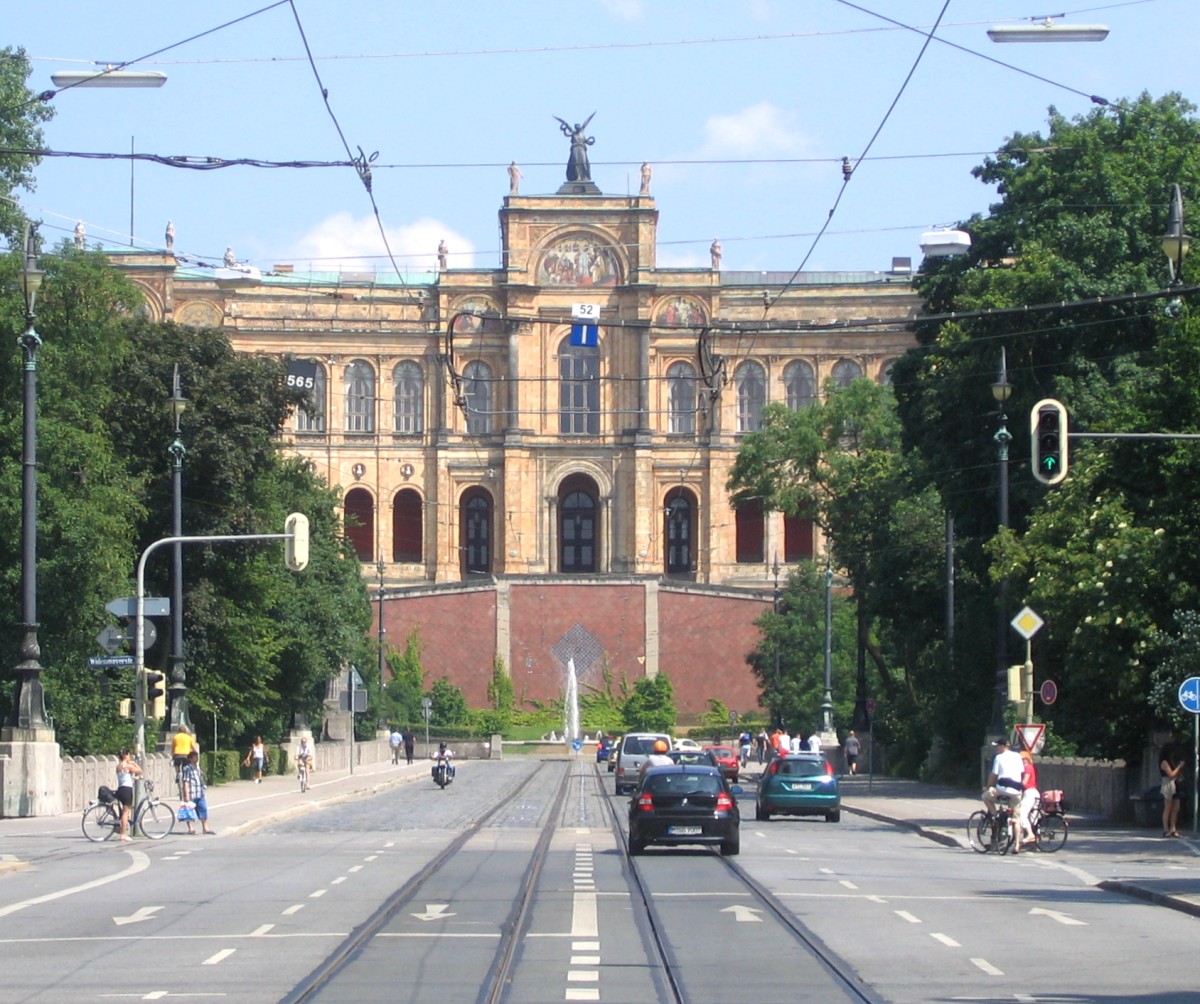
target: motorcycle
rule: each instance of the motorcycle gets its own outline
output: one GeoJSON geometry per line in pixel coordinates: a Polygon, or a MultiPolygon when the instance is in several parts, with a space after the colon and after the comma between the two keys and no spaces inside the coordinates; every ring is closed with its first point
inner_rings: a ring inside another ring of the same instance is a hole
{"type": "Polygon", "coordinates": [[[452,765],[446,761],[440,760],[433,765],[432,769],[432,776],[435,782],[443,789],[454,780],[454,769],[452,765]]]}

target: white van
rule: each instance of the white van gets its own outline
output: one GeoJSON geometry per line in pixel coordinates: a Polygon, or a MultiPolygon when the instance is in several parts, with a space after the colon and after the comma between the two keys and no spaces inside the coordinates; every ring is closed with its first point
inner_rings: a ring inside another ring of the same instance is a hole
{"type": "Polygon", "coordinates": [[[668,734],[641,732],[633,732],[625,735],[620,739],[617,749],[617,759],[615,771],[615,790],[618,795],[633,791],[636,787],[640,770],[647,757],[652,753],[655,742],[661,740],[665,742],[668,750],[672,747],[672,739],[668,734]]]}

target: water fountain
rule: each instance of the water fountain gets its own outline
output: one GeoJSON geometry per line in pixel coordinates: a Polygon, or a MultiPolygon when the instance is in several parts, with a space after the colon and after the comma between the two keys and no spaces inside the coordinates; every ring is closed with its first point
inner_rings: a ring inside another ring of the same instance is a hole
{"type": "Polygon", "coordinates": [[[579,740],[580,732],[579,701],[577,676],[573,658],[569,658],[566,669],[566,680],[564,696],[564,737],[569,753],[572,749],[572,743],[579,740]]]}

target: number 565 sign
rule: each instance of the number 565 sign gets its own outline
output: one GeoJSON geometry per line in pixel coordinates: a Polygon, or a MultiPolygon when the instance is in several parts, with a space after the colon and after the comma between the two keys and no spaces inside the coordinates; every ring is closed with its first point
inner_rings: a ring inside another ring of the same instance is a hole
{"type": "Polygon", "coordinates": [[[295,389],[307,391],[314,390],[317,373],[317,365],[314,361],[300,360],[291,360],[288,364],[286,380],[286,386],[291,389],[295,389]]]}

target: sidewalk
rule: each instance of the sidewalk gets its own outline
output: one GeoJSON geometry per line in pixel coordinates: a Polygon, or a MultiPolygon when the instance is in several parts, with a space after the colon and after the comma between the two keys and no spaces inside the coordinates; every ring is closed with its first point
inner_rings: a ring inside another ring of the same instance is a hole
{"type": "MultiPolygon", "coordinates": [[[[1194,831],[1182,830],[1182,838],[1162,838],[1157,828],[1146,828],[1068,812],[1069,838],[1063,849],[1052,855],[1038,855],[1039,862],[1066,866],[1092,885],[1200,917],[1200,839],[1194,831]]],[[[914,831],[921,836],[950,847],[970,848],[965,825],[970,814],[983,805],[976,795],[960,789],[901,779],[856,777],[842,777],[843,810],[914,831]]]]}

